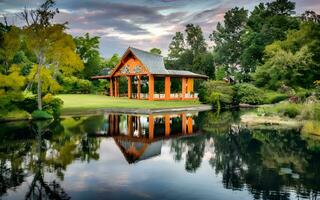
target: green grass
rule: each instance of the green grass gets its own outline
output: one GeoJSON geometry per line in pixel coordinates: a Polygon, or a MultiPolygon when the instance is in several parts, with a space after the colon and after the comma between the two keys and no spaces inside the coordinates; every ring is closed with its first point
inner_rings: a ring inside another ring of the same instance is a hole
{"type": "Polygon", "coordinates": [[[63,94],[55,96],[61,99],[64,103],[63,105],[62,112],[89,110],[92,109],[115,108],[142,109],[151,109],[172,108],[185,107],[196,106],[200,104],[200,102],[196,100],[176,101],[177,100],[171,101],[157,101],[139,100],[129,99],[125,97],[115,98],[117,97],[110,97],[101,95],[85,94],[63,94]]]}

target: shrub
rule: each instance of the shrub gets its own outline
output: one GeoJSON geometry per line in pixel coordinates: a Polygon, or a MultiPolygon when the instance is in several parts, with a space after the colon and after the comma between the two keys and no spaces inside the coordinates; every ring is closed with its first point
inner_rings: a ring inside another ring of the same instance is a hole
{"type": "Polygon", "coordinates": [[[91,81],[83,79],[79,79],[76,77],[73,76],[69,77],[62,77],[62,82],[63,88],[62,92],[65,93],[90,93],[93,87],[91,81]]]}
{"type": "Polygon", "coordinates": [[[287,103],[283,104],[278,104],[276,108],[277,112],[284,116],[286,116],[290,118],[294,118],[298,115],[299,115],[301,110],[301,106],[297,104],[290,103],[287,103]]]}
{"type": "Polygon", "coordinates": [[[32,111],[31,117],[32,115],[32,119],[52,119],[53,117],[52,115],[45,111],[41,110],[37,110],[33,112],[32,111]]]}
{"type": "Polygon", "coordinates": [[[262,90],[258,88],[257,88],[253,85],[246,83],[242,84],[238,84],[234,86],[235,92],[236,90],[235,96],[236,100],[241,103],[251,104],[256,105],[263,104],[264,102],[264,94],[262,90]]]}
{"type": "Polygon", "coordinates": [[[43,110],[44,110],[51,115],[55,116],[53,117],[58,117],[60,115],[60,111],[62,107],[63,103],[62,99],[56,98],[51,94],[48,94],[43,97],[43,110]]]}
{"type": "Polygon", "coordinates": [[[230,105],[235,103],[234,100],[234,92],[233,87],[229,84],[222,81],[205,81],[201,86],[199,90],[199,99],[201,102],[208,103],[215,105],[219,107],[225,107],[230,106],[230,105]]]}
{"type": "Polygon", "coordinates": [[[5,113],[0,112],[0,118],[7,120],[10,119],[30,119],[30,114],[27,112],[23,110],[12,110],[14,111],[9,111],[5,113]]]}
{"type": "Polygon", "coordinates": [[[272,91],[264,91],[264,103],[267,104],[273,104],[278,103],[289,98],[290,97],[286,94],[272,91]]]}

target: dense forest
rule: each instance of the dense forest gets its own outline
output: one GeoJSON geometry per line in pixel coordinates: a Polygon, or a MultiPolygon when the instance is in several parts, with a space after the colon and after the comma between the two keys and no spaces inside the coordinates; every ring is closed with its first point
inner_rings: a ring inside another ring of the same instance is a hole
{"type": "MultiPolygon", "coordinates": [[[[208,38],[214,45],[209,46],[200,26],[195,24],[187,24],[184,32],[175,32],[169,47],[168,55],[165,60],[166,67],[170,69],[183,69],[208,75],[210,80],[202,84],[199,90],[201,102],[216,104],[218,108],[241,103],[254,104],[276,103],[288,99],[293,102],[299,102],[310,100],[317,101],[319,97],[320,78],[320,16],[312,11],[306,11],[301,15],[295,13],[295,3],[287,0],[274,0],[276,1],[256,5],[252,11],[237,7],[228,10],[225,14],[223,22],[219,22],[208,38]]],[[[53,96],[58,93],[104,93],[108,88],[106,80],[90,80],[91,76],[109,71],[119,62],[119,55],[115,54],[110,58],[103,58],[99,52],[99,37],[86,34],[82,36],[75,37],[67,33],[68,23],[57,24],[52,21],[59,12],[54,0],[47,0],[39,8],[32,10],[24,10],[17,15],[25,24],[20,27],[8,23],[5,16],[0,24],[0,116],[23,115],[30,113],[42,116],[47,114],[54,115],[59,115],[59,110],[63,102],[53,96]],[[47,112],[38,112],[42,110],[47,112]]],[[[149,51],[161,55],[161,49],[153,48],[149,51]]]]}

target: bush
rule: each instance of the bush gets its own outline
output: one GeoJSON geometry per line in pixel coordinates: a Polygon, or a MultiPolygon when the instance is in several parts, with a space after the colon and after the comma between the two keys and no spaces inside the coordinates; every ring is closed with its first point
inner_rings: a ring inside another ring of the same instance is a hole
{"type": "Polygon", "coordinates": [[[286,94],[277,92],[269,91],[265,91],[264,94],[264,103],[267,104],[273,104],[278,103],[285,100],[289,98],[290,97],[286,94]]]}
{"type": "Polygon", "coordinates": [[[236,84],[234,87],[236,93],[235,94],[235,98],[237,102],[248,104],[256,105],[263,104],[264,102],[264,94],[262,90],[258,88],[257,88],[253,85],[245,83],[243,84],[236,84]]]}
{"type": "Polygon", "coordinates": [[[229,84],[222,81],[205,81],[201,86],[199,90],[199,99],[201,102],[208,103],[215,105],[219,108],[220,107],[227,107],[235,103],[234,100],[234,93],[233,87],[229,84]]]}
{"type": "Polygon", "coordinates": [[[58,117],[60,115],[60,111],[62,107],[63,103],[62,99],[56,98],[51,94],[48,94],[43,97],[43,110],[50,114],[51,115],[55,116],[53,117],[58,117]]]}
{"type": "Polygon", "coordinates": [[[62,84],[63,88],[62,92],[65,93],[89,93],[92,91],[93,87],[91,81],[84,79],[79,79],[76,77],[72,76],[70,77],[62,77],[62,84]]]}
{"type": "Polygon", "coordinates": [[[12,119],[16,120],[17,119],[30,119],[30,114],[27,112],[23,110],[12,110],[14,111],[9,111],[5,113],[1,112],[0,114],[0,118],[5,119],[3,120],[8,120],[12,119]]]}
{"type": "Polygon", "coordinates": [[[276,108],[277,112],[284,116],[286,116],[290,118],[294,118],[298,115],[300,114],[301,109],[301,105],[297,104],[290,103],[287,103],[283,104],[278,104],[276,108]]]}
{"type": "Polygon", "coordinates": [[[41,110],[37,110],[33,112],[32,111],[31,117],[32,115],[32,119],[52,119],[53,117],[52,115],[45,111],[41,110]]]}

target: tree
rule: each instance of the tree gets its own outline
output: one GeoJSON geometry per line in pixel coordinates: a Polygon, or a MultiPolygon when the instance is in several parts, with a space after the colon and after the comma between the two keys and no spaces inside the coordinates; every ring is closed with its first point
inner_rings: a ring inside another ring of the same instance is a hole
{"type": "Polygon", "coordinates": [[[168,57],[171,59],[178,59],[183,52],[184,52],[185,48],[185,43],[183,33],[179,32],[176,32],[174,37],[173,37],[171,42],[169,46],[169,52],[168,57]]]}
{"type": "Polygon", "coordinates": [[[291,15],[294,13],[295,4],[289,1],[285,0],[277,0],[270,3],[265,4],[261,3],[255,7],[248,19],[247,25],[246,29],[244,33],[241,37],[241,43],[244,48],[241,55],[241,66],[245,74],[244,81],[250,81],[249,73],[253,73],[258,65],[263,64],[264,48],[268,45],[277,40],[282,40],[286,38],[286,33],[290,30],[297,29],[299,25],[298,19],[291,15]]]}
{"type": "Polygon", "coordinates": [[[207,45],[204,38],[203,33],[200,26],[198,25],[191,24],[187,24],[186,27],[185,31],[187,35],[186,38],[187,44],[189,45],[190,49],[193,53],[193,55],[197,55],[206,51],[206,49],[207,45]]]}
{"type": "Polygon", "coordinates": [[[320,15],[319,15],[313,11],[306,11],[301,15],[301,19],[304,21],[310,21],[316,23],[318,23],[319,25],[320,21],[320,15]]]}
{"type": "Polygon", "coordinates": [[[320,40],[320,26],[312,22],[301,23],[299,30],[291,31],[287,34],[286,40],[282,41],[277,41],[266,47],[265,54],[265,60],[264,64],[258,67],[256,73],[252,74],[258,86],[266,86],[272,89],[276,89],[283,84],[293,87],[312,87],[314,82],[320,75],[320,46],[319,48],[320,40]]]}
{"type": "Polygon", "coordinates": [[[27,24],[22,30],[25,42],[28,49],[36,56],[35,71],[34,75],[31,79],[33,82],[33,77],[37,77],[37,95],[38,109],[42,111],[42,90],[43,92],[42,83],[42,74],[49,74],[47,73],[42,73],[42,68],[48,69],[51,67],[58,68],[65,72],[71,73],[64,66],[72,66],[76,69],[80,69],[83,67],[77,56],[74,53],[74,44],[70,36],[64,32],[66,28],[65,24],[51,24],[51,20],[54,18],[55,14],[59,13],[58,9],[55,6],[55,2],[52,0],[48,0],[37,9],[28,11],[26,10],[20,14],[25,20],[27,24]],[[32,22],[29,21],[29,16],[31,16],[32,22]]]}
{"type": "Polygon", "coordinates": [[[228,11],[227,11],[224,17],[224,26],[219,22],[217,25],[217,29],[210,35],[210,39],[215,43],[214,48],[215,62],[219,65],[223,65],[227,70],[233,74],[237,69],[240,64],[240,60],[241,54],[243,50],[243,45],[240,41],[241,37],[245,30],[246,23],[247,21],[248,11],[243,8],[236,7],[228,11]]]}
{"type": "Polygon", "coordinates": [[[21,30],[17,27],[12,27],[14,26],[10,27],[10,30],[5,30],[7,31],[3,33],[2,38],[0,49],[0,60],[2,61],[3,67],[4,68],[0,70],[5,74],[8,74],[10,66],[15,55],[19,49],[21,45],[21,40],[20,42],[21,36],[21,30]]]}
{"type": "Polygon", "coordinates": [[[151,50],[150,48],[150,53],[161,55],[161,50],[158,48],[152,48],[151,50]]]}
{"type": "Polygon", "coordinates": [[[89,33],[87,33],[83,36],[77,37],[74,40],[76,44],[76,51],[80,56],[84,63],[84,70],[83,74],[84,78],[89,79],[93,76],[99,73],[99,72],[101,68],[101,62],[99,50],[99,37],[95,36],[96,37],[90,37],[89,33]]]}

